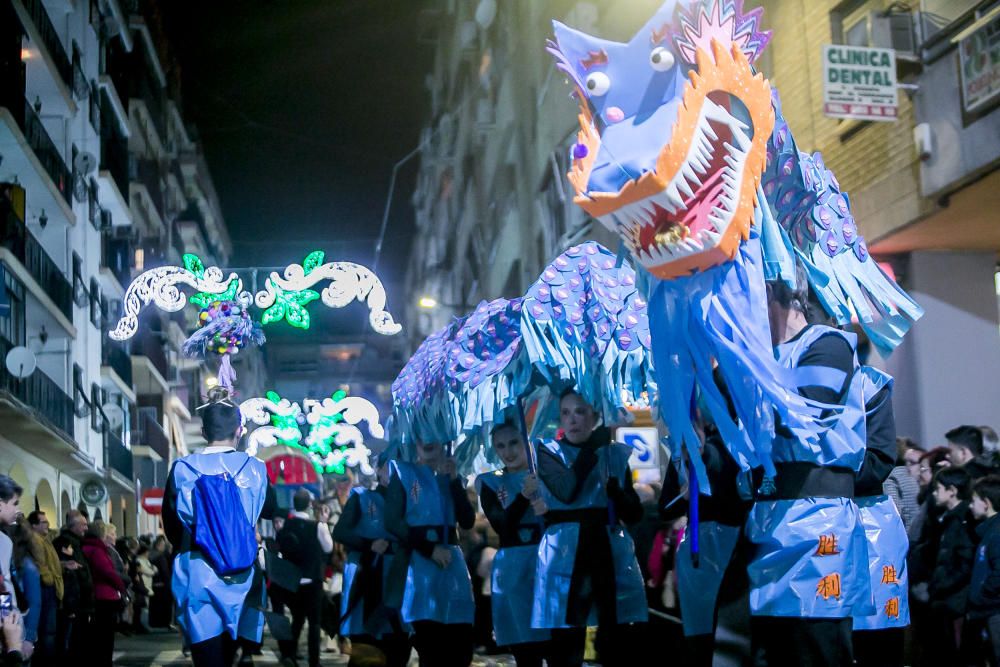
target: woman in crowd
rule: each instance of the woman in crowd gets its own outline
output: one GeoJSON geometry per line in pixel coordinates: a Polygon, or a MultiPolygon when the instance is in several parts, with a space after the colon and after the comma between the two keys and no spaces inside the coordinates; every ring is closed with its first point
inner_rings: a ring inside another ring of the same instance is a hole
{"type": "MultiPolygon", "coordinates": [[[[457,471],[454,459],[446,455],[442,443],[417,443],[417,463],[392,462],[390,482],[385,501],[385,526],[399,541],[403,551],[392,570],[401,576],[405,564],[405,584],[400,609],[403,620],[414,627],[414,642],[423,667],[465,667],[471,662],[473,647],[474,602],[470,576],[461,550],[457,545],[456,523],[466,530],[474,525],[475,515],[457,471]]],[[[399,581],[393,576],[393,586],[399,581]]]]}
{"type": "Polygon", "coordinates": [[[153,579],[158,570],[149,561],[149,548],[145,545],[140,544],[134,561],[135,565],[135,579],[136,593],[133,614],[133,623],[134,631],[143,634],[148,633],[148,609],[153,587],[153,579]]]}
{"type": "Polygon", "coordinates": [[[25,612],[23,616],[24,630],[22,652],[22,658],[27,662],[32,656],[35,644],[38,640],[38,632],[42,602],[41,580],[38,565],[40,555],[36,551],[30,530],[22,516],[17,523],[9,525],[8,532],[13,544],[12,557],[12,575],[23,599],[18,598],[25,612]]]}
{"type": "Polygon", "coordinates": [[[491,435],[492,447],[504,466],[501,470],[484,473],[477,477],[476,486],[484,514],[500,538],[500,549],[493,558],[491,588],[492,619],[496,644],[513,652],[518,667],[540,667],[546,655],[551,634],[548,630],[532,628],[530,624],[534,590],[534,573],[543,527],[541,520],[546,508],[540,497],[537,477],[528,471],[527,446],[518,428],[509,424],[501,424],[493,429],[491,435]]]}
{"type": "Polygon", "coordinates": [[[148,560],[157,570],[152,582],[152,597],[149,604],[148,621],[151,628],[172,628],[172,615],[171,577],[172,565],[167,540],[162,534],[154,539],[148,560]]]}
{"type": "Polygon", "coordinates": [[[568,389],[559,399],[561,438],[543,443],[537,450],[541,495],[548,509],[544,517],[546,526],[538,551],[532,627],[552,629],[553,658],[548,665],[581,666],[586,628],[596,616],[599,628],[596,647],[604,665],[632,664],[620,647],[628,644],[626,625],[648,620],[644,585],[631,538],[620,523],[633,524],[641,519],[644,511],[632,485],[628,446],[611,442],[608,428],[595,429],[598,415],[580,394],[568,389]]]}
{"type": "Polygon", "coordinates": [[[334,540],[345,547],[348,553],[344,571],[344,583],[341,604],[339,634],[350,638],[353,644],[373,644],[385,654],[387,667],[406,667],[410,655],[409,626],[401,621],[398,610],[385,606],[386,588],[398,545],[397,540],[385,529],[385,500],[389,479],[389,461],[382,460],[377,469],[378,486],[373,490],[356,486],[345,504],[333,533],[334,540]]]}
{"type": "Polygon", "coordinates": [[[83,550],[88,563],[93,580],[95,603],[95,611],[90,628],[92,649],[89,658],[95,665],[111,665],[114,649],[116,623],[127,588],[115,567],[112,555],[113,549],[108,545],[109,525],[99,520],[92,523],[83,542],[83,550]]]}

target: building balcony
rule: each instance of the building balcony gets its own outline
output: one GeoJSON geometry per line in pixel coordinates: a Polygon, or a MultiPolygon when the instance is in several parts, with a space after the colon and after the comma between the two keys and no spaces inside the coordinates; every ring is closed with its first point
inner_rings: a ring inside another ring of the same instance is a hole
{"type": "Polygon", "coordinates": [[[12,0],[11,5],[28,39],[24,49],[28,55],[26,65],[31,72],[28,79],[33,82],[32,93],[38,96],[47,107],[54,105],[58,108],[63,108],[71,115],[76,112],[76,105],[72,93],[74,81],[74,73],[73,64],[41,0],[12,0]]]}
{"type": "Polygon", "coordinates": [[[72,177],[65,161],[32,107],[21,93],[0,87],[0,152],[4,157],[4,172],[17,174],[20,182],[27,192],[27,208],[36,216],[45,211],[49,220],[65,219],[70,224],[76,224],[71,202],[72,177]]]}
{"type": "Polygon", "coordinates": [[[31,233],[19,216],[9,198],[0,196],[0,257],[10,264],[12,270],[23,282],[35,282],[32,290],[49,309],[56,311],[53,315],[58,319],[62,316],[61,324],[73,334],[72,287],[69,281],[31,233]]]}
{"type": "Polygon", "coordinates": [[[167,141],[166,121],[166,111],[164,101],[164,90],[152,69],[152,65],[143,55],[144,49],[135,49],[132,54],[133,58],[132,85],[130,92],[130,102],[141,106],[151,122],[161,146],[167,141]]]}
{"type": "MultiPolygon", "coordinates": [[[[75,451],[73,401],[58,384],[37,368],[31,375],[19,379],[6,372],[0,373],[0,417],[4,426],[4,436],[10,439],[20,436],[18,440],[30,442],[42,439],[51,442],[52,436],[61,441],[63,451],[68,446],[75,451]],[[12,418],[12,412],[20,413],[21,419],[12,418]],[[22,419],[26,415],[32,419],[22,419]],[[50,438],[43,438],[47,434],[50,438]]],[[[0,335],[0,357],[5,357],[15,344],[0,335]]]]}
{"type": "Polygon", "coordinates": [[[130,161],[133,179],[146,188],[148,195],[162,218],[164,212],[164,197],[161,174],[158,162],[154,160],[135,158],[130,161]]]}
{"type": "Polygon", "coordinates": [[[133,453],[122,441],[120,437],[106,428],[104,435],[104,467],[108,474],[126,488],[131,488],[133,477],[133,453]]]}
{"type": "Polygon", "coordinates": [[[102,241],[102,268],[106,268],[117,282],[121,290],[126,290],[131,282],[131,266],[133,259],[132,243],[127,239],[118,239],[105,236],[102,241]]]}
{"type": "Polygon", "coordinates": [[[105,335],[102,344],[102,366],[110,368],[127,387],[131,389],[132,381],[132,365],[131,358],[124,348],[123,344],[112,340],[105,335]]]}
{"type": "Polygon", "coordinates": [[[140,455],[145,455],[160,461],[170,461],[170,443],[168,435],[157,420],[144,409],[140,411],[140,416],[136,428],[132,430],[133,452],[140,455]]]}
{"type": "Polygon", "coordinates": [[[139,330],[133,339],[131,352],[133,372],[133,384],[137,394],[166,394],[171,390],[167,379],[170,374],[165,342],[165,335],[160,331],[155,331],[150,328],[149,323],[140,323],[139,330]]]}

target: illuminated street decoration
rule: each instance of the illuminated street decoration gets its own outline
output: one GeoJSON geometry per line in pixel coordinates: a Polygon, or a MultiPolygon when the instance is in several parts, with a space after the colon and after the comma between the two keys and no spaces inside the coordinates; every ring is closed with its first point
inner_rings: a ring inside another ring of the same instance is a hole
{"type": "Polygon", "coordinates": [[[373,404],[361,397],[348,397],[344,391],[339,390],[323,401],[305,400],[308,412],[305,416],[299,404],[282,398],[276,392],[268,391],[265,398],[251,398],[239,405],[244,421],[259,425],[248,435],[247,452],[255,456],[259,448],[280,445],[296,448],[306,453],[318,472],[343,474],[346,466],[357,468],[365,475],[375,474],[369,460],[371,452],[364,443],[364,437],[357,425],[364,421],[370,434],[380,439],[385,435],[377,410],[373,404]],[[302,427],[309,423],[308,433],[303,437],[302,427]]]}
{"type": "Polygon", "coordinates": [[[268,392],[266,398],[256,397],[245,400],[240,405],[240,410],[244,423],[251,422],[258,425],[247,437],[246,453],[255,457],[260,447],[267,447],[279,444],[297,446],[302,436],[297,423],[297,416],[301,414],[300,405],[281,398],[274,392],[268,392]]]}
{"type": "Polygon", "coordinates": [[[290,264],[281,275],[273,271],[265,282],[265,287],[254,295],[243,289],[243,282],[234,271],[226,277],[219,267],[206,267],[195,254],[184,254],[184,267],[167,266],[150,269],[137,276],[127,288],[123,302],[123,314],[109,335],[114,340],[125,341],[137,332],[139,312],[150,303],[167,312],[180,311],[188,300],[187,294],[178,287],[185,284],[198,290],[190,299],[191,303],[203,309],[217,302],[236,302],[245,307],[253,303],[264,311],[260,321],[266,325],[283,320],[296,327],[306,329],[311,321],[306,306],[319,298],[328,308],[342,308],[357,300],[369,306],[369,322],[375,331],[384,335],[396,335],[402,328],[385,308],[387,299],[384,287],[378,277],[366,267],[348,262],[324,262],[325,254],[321,251],[314,251],[300,264],[290,264]],[[329,281],[320,293],[311,288],[324,281],[329,281]]]}
{"type": "Polygon", "coordinates": [[[228,290],[232,282],[236,280],[238,292],[242,286],[242,282],[235,273],[231,273],[228,278],[224,278],[222,270],[217,267],[208,267],[199,275],[186,268],[171,266],[165,266],[148,270],[136,277],[127,289],[123,301],[123,314],[116,326],[109,334],[112,339],[122,341],[129,339],[136,333],[138,326],[138,315],[142,308],[152,302],[159,308],[167,312],[175,312],[181,310],[186,302],[186,294],[177,285],[188,285],[197,289],[200,293],[223,294],[228,290]]]}
{"type": "MultiPolygon", "coordinates": [[[[286,305],[290,302],[300,306],[299,300],[305,297],[291,297],[287,295],[311,292],[310,288],[324,280],[331,281],[320,294],[323,303],[330,308],[342,308],[356,300],[367,304],[370,311],[369,322],[376,332],[386,335],[398,333],[402,328],[385,309],[386,295],[383,285],[376,275],[367,268],[357,264],[346,262],[321,263],[324,257],[322,252],[316,251],[308,256],[303,265],[293,264],[286,267],[283,277],[276,272],[271,272],[264,289],[255,295],[255,303],[259,308],[269,309],[283,297],[286,305]]],[[[286,317],[284,311],[281,317],[286,317]]]]}
{"type": "MultiPolygon", "coordinates": [[[[229,281],[228,287],[222,292],[217,294],[216,293],[200,292],[190,297],[190,303],[202,308],[206,308],[214,301],[235,301],[242,283],[237,279],[229,281]]],[[[185,268],[199,278],[204,277],[206,271],[202,261],[197,255],[186,253],[182,258],[185,268]]]]}

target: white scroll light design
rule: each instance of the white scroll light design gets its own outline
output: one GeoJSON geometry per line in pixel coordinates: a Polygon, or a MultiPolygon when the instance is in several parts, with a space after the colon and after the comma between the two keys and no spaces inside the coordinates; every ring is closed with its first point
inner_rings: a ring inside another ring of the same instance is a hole
{"type": "MultiPolygon", "coordinates": [[[[123,301],[123,314],[116,326],[109,334],[112,339],[122,341],[129,339],[136,333],[138,326],[138,313],[152,301],[160,309],[169,312],[175,312],[181,310],[187,302],[187,294],[179,289],[178,285],[188,285],[200,292],[219,294],[225,292],[233,280],[239,281],[237,290],[242,291],[242,282],[234,272],[224,279],[222,270],[217,267],[209,267],[200,278],[185,268],[173,266],[164,266],[145,271],[133,280],[127,289],[123,301]]],[[[241,300],[249,300],[249,293],[241,292],[241,300]]]]}
{"type": "MultiPolygon", "coordinates": [[[[322,401],[306,401],[309,409],[306,419],[311,428],[305,439],[306,447],[330,438],[338,448],[323,456],[313,453],[310,457],[324,467],[335,466],[342,461],[348,466],[358,468],[363,475],[374,475],[374,470],[370,463],[371,452],[364,443],[364,437],[357,425],[364,421],[370,434],[376,438],[384,438],[384,431],[377,408],[369,401],[360,397],[347,396],[339,400],[328,398],[322,401]],[[343,421],[328,425],[320,424],[322,417],[331,418],[339,413],[343,421]],[[343,446],[348,446],[344,451],[339,450],[343,446]]],[[[300,405],[283,398],[277,403],[267,398],[258,397],[245,400],[239,405],[244,424],[251,421],[258,426],[248,436],[246,452],[254,457],[261,447],[275,446],[279,440],[296,441],[302,437],[299,428],[282,428],[272,425],[272,414],[289,418],[296,418],[301,412],[300,405]]]]}
{"type": "Polygon", "coordinates": [[[276,272],[271,273],[265,289],[257,292],[254,303],[262,309],[272,306],[278,297],[276,288],[288,292],[296,292],[307,289],[324,280],[331,280],[321,293],[321,298],[324,304],[331,308],[343,308],[355,300],[367,303],[370,311],[369,320],[373,329],[380,334],[391,335],[399,332],[402,328],[385,309],[387,299],[385,289],[377,276],[366,267],[348,262],[328,262],[306,272],[301,264],[291,264],[286,267],[283,278],[276,272]]]}
{"type": "MultiPolygon", "coordinates": [[[[380,334],[391,335],[401,332],[401,327],[385,309],[387,299],[385,289],[378,277],[366,267],[349,262],[330,262],[317,267],[307,274],[301,264],[293,264],[286,267],[283,278],[273,271],[264,290],[258,291],[253,300],[259,308],[267,308],[275,303],[277,296],[275,287],[287,291],[299,291],[310,287],[323,280],[331,280],[321,293],[322,303],[331,308],[343,308],[355,300],[366,303],[370,311],[369,319],[373,329],[380,334]]],[[[114,340],[123,341],[132,337],[137,332],[139,312],[151,302],[163,311],[174,312],[181,310],[187,302],[187,295],[177,287],[182,284],[192,286],[198,291],[213,294],[223,294],[233,280],[239,281],[237,288],[241,302],[249,306],[251,294],[242,290],[243,283],[234,272],[224,279],[222,270],[217,267],[208,267],[200,278],[186,268],[174,266],[165,266],[148,270],[137,276],[127,288],[123,302],[123,315],[109,335],[114,340]]]]}
{"type": "Polygon", "coordinates": [[[244,426],[248,421],[258,425],[248,436],[247,440],[246,453],[255,457],[260,447],[267,447],[276,445],[279,440],[292,440],[297,441],[302,437],[299,428],[281,428],[271,425],[271,414],[292,418],[301,414],[301,409],[298,403],[293,403],[286,399],[281,399],[277,404],[267,398],[255,397],[243,401],[239,407],[244,426]]]}

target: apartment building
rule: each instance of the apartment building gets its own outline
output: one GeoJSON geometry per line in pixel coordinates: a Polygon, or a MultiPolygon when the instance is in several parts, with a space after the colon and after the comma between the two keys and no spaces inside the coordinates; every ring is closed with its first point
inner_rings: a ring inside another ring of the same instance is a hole
{"type": "Polygon", "coordinates": [[[197,252],[207,265],[226,265],[232,248],[205,160],[182,115],[178,72],[160,24],[158,4],[141,0],[3,0],[0,5],[0,223],[4,230],[0,247],[5,293],[0,295],[0,355],[23,346],[37,369],[0,369],[0,471],[11,475],[26,489],[22,506],[43,508],[57,524],[68,509],[86,506],[91,517],[114,521],[122,535],[156,530],[158,518],[141,510],[138,502],[147,490],[164,487],[170,461],[200,443],[200,423],[197,417],[206,375],[200,364],[184,359],[178,350],[192,324],[191,314],[147,312],[137,335],[125,344],[112,341],[106,334],[119,315],[121,301],[132,278],[144,270],[163,264],[180,264],[183,252],[197,252]]]}

